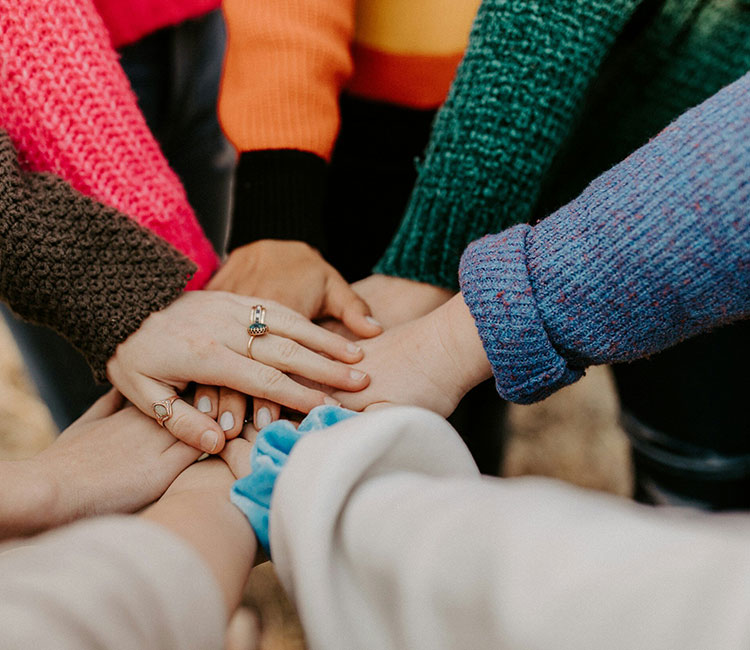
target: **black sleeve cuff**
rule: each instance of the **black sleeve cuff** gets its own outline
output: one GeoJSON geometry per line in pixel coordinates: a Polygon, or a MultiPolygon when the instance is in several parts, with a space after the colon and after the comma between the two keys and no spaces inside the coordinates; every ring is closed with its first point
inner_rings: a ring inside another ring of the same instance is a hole
{"type": "Polygon", "coordinates": [[[284,149],[247,152],[241,154],[235,176],[233,216],[228,249],[230,251],[259,239],[303,240],[323,253],[326,249],[325,226],[323,212],[328,166],[325,160],[315,154],[298,150],[284,149]]]}

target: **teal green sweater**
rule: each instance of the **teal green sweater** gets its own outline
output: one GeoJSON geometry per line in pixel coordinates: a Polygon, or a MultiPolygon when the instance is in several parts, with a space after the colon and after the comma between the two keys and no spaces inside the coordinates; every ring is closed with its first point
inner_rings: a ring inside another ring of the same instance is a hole
{"type": "Polygon", "coordinates": [[[470,43],[446,103],[438,115],[414,191],[399,230],[375,271],[456,289],[459,259],[464,248],[478,237],[547,214],[575,195],[600,172],[647,140],[687,108],[697,104],[750,69],[750,6],[741,0],[558,0],[552,1],[484,0],[473,28],[470,43]]]}

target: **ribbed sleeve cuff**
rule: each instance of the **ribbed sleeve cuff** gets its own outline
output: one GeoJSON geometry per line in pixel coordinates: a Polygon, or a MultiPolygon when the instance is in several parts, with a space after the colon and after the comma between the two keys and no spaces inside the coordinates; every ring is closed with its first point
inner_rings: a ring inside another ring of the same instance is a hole
{"type": "Polygon", "coordinates": [[[323,216],[323,204],[325,196],[328,166],[325,160],[315,154],[304,151],[286,149],[245,152],[241,154],[235,177],[233,220],[229,243],[229,251],[260,239],[301,240],[324,252],[326,248],[325,226],[323,216]]]}
{"type": "Polygon", "coordinates": [[[578,380],[584,373],[583,369],[570,367],[567,361],[554,347],[546,331],[534,294],[527,267],[526,238],[532,230],[529,225],[519,225],[497,235],[490,235],[471,244],[463,254],[460,266],[460,281],[463,297],[474,318],[486,352],[492,366],[498,392],[504,399],[523,404],[539,401],[559,389],[578,380]]]}
{"type": "Polygon", "coordinates": [[[383,255],[374,268],[374,272],[422,282],[454,291],[459,290],[458,266],[466,239],[455,232],[456,226],[463,231],[465,223],[464,212],[471,209],[461,205],[456,209],[451,208],[448,215],[437,209],[436,203],[442,204],[442,196],[439,191],[434,192],[429,188],[424,188],[419,182],[396,235],[383,255]]]}

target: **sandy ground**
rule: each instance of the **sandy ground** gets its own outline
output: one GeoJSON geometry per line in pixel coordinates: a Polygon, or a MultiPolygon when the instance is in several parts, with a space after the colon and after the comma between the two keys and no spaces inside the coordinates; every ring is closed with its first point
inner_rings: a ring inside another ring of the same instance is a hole
{"type": "MultiPolygon", "coordinates": [[[[539,404],[525,407],[511,406],[508,415],[510,434],[502,473],[507,476],[534,474],[556,477],[586,487],[628,496],[631,490],[631,473],[628,461],[627,441],[616,423],[617,403],[610,373],[606,368],[595,368],[581,381],[539,404]]],[[[0,458],[17,459],[31,456],[47,446],[53,439],[54,427],[45,408],[36,395],[26,375],[23,364],[4,324],[0,320],[0,458]]],[[[259,612],[263,629],[262,650],[303,650],[304,644],[302,632],[292,608],[278,585],[271,564],[255,569],[246,591],[245,603],[259,612]]]]}

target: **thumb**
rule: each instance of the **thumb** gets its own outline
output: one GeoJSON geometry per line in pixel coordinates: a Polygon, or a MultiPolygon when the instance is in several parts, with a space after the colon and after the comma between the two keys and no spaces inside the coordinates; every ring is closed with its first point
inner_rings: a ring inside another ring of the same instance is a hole
{"type": "Polygon", "coordinates": [[[338,273],[335,277],[329,278],[326,296],[325,315],[330,316],[342,322],[355,335],[362,338],[368,338],[379,335],[383,330],[382,326],[371,316],[371,310],[367,304],[338,273]]]}

